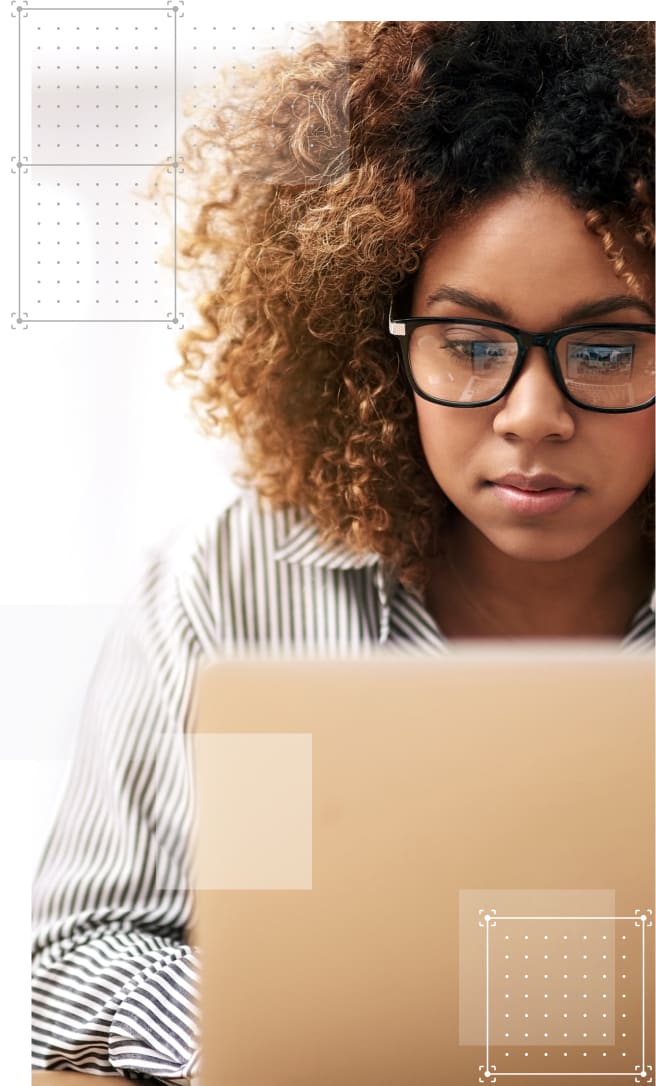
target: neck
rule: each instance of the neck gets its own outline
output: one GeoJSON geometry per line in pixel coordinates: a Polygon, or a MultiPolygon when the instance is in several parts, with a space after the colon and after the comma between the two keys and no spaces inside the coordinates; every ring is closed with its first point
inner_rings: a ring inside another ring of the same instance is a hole
{"type": "Polygon", "coordinates": [[[446,635],[455,638],[573,638],[623,638],[637,609],[648,597],[653,579],[653,567],[650,553],[633,521],[615,526],[616,530],[584,551],[569,558],[548,562],[536,562],[514,558],[498,550],[470,524],[461,520],[453,527],[446,555],[432,563],[426,595],[427,606],[446,635]]]}

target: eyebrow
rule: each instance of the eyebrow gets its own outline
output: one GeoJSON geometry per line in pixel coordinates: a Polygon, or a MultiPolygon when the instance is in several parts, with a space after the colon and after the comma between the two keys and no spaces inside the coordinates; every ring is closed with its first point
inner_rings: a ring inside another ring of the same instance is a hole
{"type": "MultiPolygon", "coordinates": [[[[635,295],[625,294],[609,296],[599,299],[584,301],[569,309],[562,311],[557,320],[559,326],[608,315],[627,308],[639,309],[653,319],[654,310],[646,301],[635,295]]],[[[505,323],[513,323],[510,314],[494,300],[457,288],[444,285],[427,297],[424,303],[428,306],[444,301],[449,301],[462,306],[475,309],[505,323]]]]}

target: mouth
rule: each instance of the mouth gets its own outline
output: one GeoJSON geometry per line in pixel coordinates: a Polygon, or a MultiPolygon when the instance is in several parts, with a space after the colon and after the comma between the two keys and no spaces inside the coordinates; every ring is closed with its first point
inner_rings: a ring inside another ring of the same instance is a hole
{"type": "Polygon", "coordinates": [[[516,513],[530,516],[557,512],[570,504],[582,492],[582,488],[555,475],[547,474],[524,475],[517,473],[510,473],[498,479],[488,482],[493,494],[502,504],[516,513]]]}

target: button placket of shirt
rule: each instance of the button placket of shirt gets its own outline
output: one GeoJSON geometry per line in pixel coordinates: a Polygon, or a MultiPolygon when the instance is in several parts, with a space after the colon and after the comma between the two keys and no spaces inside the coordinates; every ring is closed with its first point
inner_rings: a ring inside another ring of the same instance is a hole
{"type": "Polygon", "coordinates": [[[387,644],[390,634],[390,622],[391,606],[390,601],[391,589],[393,581],[391,577],[384,567],[382,562],[378,562],[374,569],[374,582],[378,595],[380,607],[379,634],[379,644],[383,645],[387,644]]]}

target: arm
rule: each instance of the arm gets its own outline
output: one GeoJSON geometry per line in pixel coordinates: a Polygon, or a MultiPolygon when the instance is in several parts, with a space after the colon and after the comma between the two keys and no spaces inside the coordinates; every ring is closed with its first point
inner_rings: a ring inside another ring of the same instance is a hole
{"type": "Polygon", "coordinates": [[[161,732],[181,733],[187,728],[194,676],[203,651],[210,651],[211,612],[196,555],[189,584],[183,586],[167,558],[153,561],[132,602],[106,640],[87,697],[79,742],[65,796],[38,871],[34,892],[35,929],[33,957],[33,1067],[75,1069],[138,1077],[174,1078],[195,1073],[197,1059],[196,993],[198,959],[185,939],[193,902],[188,886],[188,846],[193,816],[191,782],[187,763],[180,757],[164,767],[157,781],[157,750],[161,732]]]}

